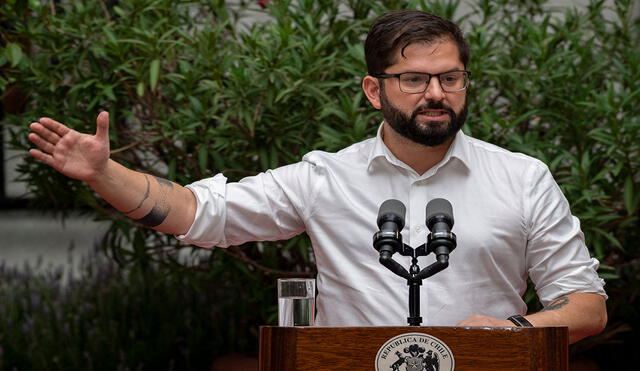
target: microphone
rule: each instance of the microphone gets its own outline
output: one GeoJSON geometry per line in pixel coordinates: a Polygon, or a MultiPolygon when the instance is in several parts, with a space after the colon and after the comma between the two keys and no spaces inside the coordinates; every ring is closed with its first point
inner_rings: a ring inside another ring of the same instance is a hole
{"type": "Polygon", "coordinates": [[[379,209],[377,224],[380,230],[393,230],[400,231],[403,229],[405,222],[406,206],[401,202],[394,199],[389,199],[382,203],[379,209]]]}
{"type": "Polygon", "coordinates": [[[394,199],[390,199],[383,202],[380,207],[377,220],[377,224],[380,231],[374,235],[374,248],[380,252],[380,259],[389,259],[393,253],[402,248],[402,238],[400,233],[405,224],[406,206],[401,202],[394,199]]]}
{"type": "Polygon", "coordinates": [[[448,256],[450,252],[454,250],[457,244],[455,234],[451,232],[454,222],[452,207],[450,202],[441,198],[430,200],[426,207],[426,224],[431,233],[428,235],[427,244],[429,252],[434,252],[439,262],[448,264],[448,256]]]}
{"type": "Polygon", "coordinates": [[[385,266],[396,274],[408,279],[410,276],[406,269],[392,259],[392,255],[396,252],[404,252],[404,245],[402,241],[401,231],[405,224],[405,220],[406,208],[402,202],[394,199],[389,199],[382,203],[379,209],[377,224],[380,230],[374,234],[373,246],[380,254],[379,262],[385,266]]]}

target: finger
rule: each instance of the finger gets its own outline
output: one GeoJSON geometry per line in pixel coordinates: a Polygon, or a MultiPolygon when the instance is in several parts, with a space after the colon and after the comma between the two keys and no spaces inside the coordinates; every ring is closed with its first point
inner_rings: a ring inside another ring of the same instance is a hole
{"type": "Polygon", "coordinates": [[[466,318],[458,323],[457,326],[476,326],[481,324],[482,322],[478,315],[473,315],[471,316],[466,318]]]}
{"type": "Polygon", "coordinates": [[[35,158],[35,159],[44,163],[52,167],[53,167],[53,156],[50,155],[42,152],[42,151],[35,149],[30,149],[29,152],[31,156],[35,158]]]}
{"type": "Polygon", "coordinates": [[[96,131],[96,136],[99,140],[108,142],[109,138],[108,136],[109,124],[109,113],[105,111],[101,111],[97,117],[96,122],[97,126],[96,131]]]}
{"type": "Polygon", "coordinates": [[[28,138],[31,142],[37,146],[43,151],[50,154],[54,153],[55,147],[51,142],[46,140],[42,138],[38,135],[33,133],[28,134],[28,138]]]}
{"type": "Polygon", "coordinates": [[[37,122],[33,122],[35,123],[30,124],[29,128],[36,134],[43,139],[55,145],[60,140],[60,136],[46,127],[41,124],[37,122]]]}
{"type": "Polygon", "coordinates": [[[61,137],[68,133],[71,129],[66,126],[65,125],[54,120],[50,118],[44,117],[39,120],[41,124],[61,137]]]}

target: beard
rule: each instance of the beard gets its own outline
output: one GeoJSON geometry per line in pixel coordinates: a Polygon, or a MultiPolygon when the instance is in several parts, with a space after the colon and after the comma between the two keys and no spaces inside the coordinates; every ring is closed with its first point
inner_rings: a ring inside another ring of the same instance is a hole
{"type": "Polygon", "coordinates": [[[381,110],[385,121],[399,134],[415,143],[431,147],[439,145],[454,137],[464,124],[467,116],[467,101],[460,112],[456,113],[451,107],[444,104],[442,102],[430,101],[416,108],[410,117],[389,102],[383,88],[380,92],[381,98],[381,110]],[[427,109],[436,109],[445,110],[448,114],[450,120],[442,121],[430,121],[423,124],[418,124],[416,119],[420,111],[427,109]]]}

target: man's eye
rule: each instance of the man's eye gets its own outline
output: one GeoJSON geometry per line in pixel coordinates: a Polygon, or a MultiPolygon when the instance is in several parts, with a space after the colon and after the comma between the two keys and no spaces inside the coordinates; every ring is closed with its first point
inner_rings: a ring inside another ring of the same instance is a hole
{"type": "Polygon", "coordinates": [[[461,77],[457,75],[444,75],[440,77],[440,80],[441,84],[448,86],[456,85],[457,84],[461,81],[461,77]]]}
{"type": "Polygon", "coordinates": [[[423,82],[427,80],[423,77],[419,76],[405,76],[403,79],[403,81],[408,82],[406,83],[417,84],[423,82]]]}

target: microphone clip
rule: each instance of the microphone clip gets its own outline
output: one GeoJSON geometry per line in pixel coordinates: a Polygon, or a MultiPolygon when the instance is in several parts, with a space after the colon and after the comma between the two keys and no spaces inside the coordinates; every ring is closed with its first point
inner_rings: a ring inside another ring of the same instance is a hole
{"type": "Polygon", "coordinates": [[[448,231],[437,231],[430,233],[427,237],[427,241],[426,245],[427,253],[425,254],[433,253],[437,255],[443,254],[447,254],[447,255],[455,249],[457,245],[457,239],[455,233],[448,231]],[[446,250],[442,249],[444,246],[446,250]]]}

